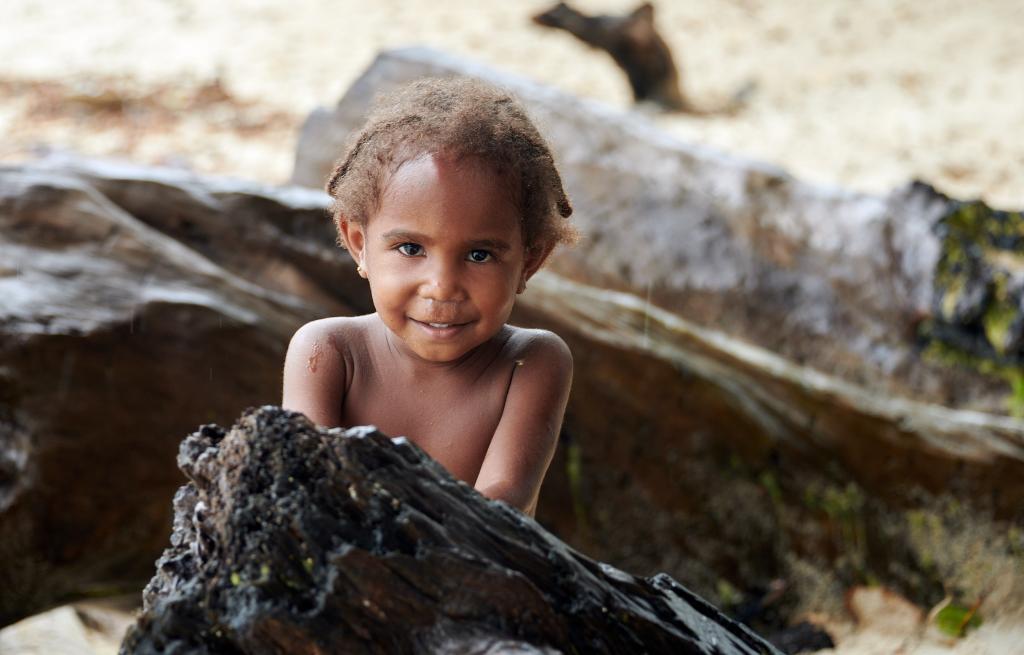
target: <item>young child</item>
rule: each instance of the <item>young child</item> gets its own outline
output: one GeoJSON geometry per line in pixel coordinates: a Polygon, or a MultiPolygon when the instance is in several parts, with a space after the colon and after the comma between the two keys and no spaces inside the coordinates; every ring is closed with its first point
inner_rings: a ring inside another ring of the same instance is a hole
{"type": "Polygon", "coordinates": [[[571,385],[572,359],[564,342],[552,332],[517,328],[506,324],[516,298],[556,245],[574,240],[575,232],[566,220],[572,211],[547,144],[512,96],[480,82],[465,79],[421,80],[381,100],[327,184],[340,241],[356,261],[358,273],[369,283],[376,314],[315,320],[299,329],[290,343],[285,363],[283,407],[300,411],[321,426],[375,425],[387,435],[405,435],[454,474],[490,498],[499,499],[533,516],[543,478],[553,456],[571,385]]]}

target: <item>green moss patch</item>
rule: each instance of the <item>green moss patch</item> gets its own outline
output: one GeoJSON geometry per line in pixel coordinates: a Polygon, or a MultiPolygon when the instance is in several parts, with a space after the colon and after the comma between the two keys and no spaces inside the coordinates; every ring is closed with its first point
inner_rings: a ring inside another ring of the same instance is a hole
{"type": "Polygon", "coordinates": [[[933,279],[932,319],[921,324],[919,334],[928,345],[925,354],[945,364],[970,367],[985,375],[1004,379],[1012,389],[1007,410],[1016,415],[1024,415],[1024,384],[1020,381],[1024,373],[1024,213],[994,210],[982,202],[951,202],[949,211],[936,223],[935,230],[941,240],[941,251],[933,279]]]}

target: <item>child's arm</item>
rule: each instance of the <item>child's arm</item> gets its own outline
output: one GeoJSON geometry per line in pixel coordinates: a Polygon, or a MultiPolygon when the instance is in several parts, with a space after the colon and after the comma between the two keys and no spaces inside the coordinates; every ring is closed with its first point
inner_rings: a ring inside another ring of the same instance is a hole
{"type": "Polygon", "coordinates": [[[558,336],[546,331],[535,331],[518,359],[506,399],[501,419],[493,437],[474,487],[487,497],[504,501],[532,516],[535,511],[541,485],[555,450],[572,382],[572,358],[567,346],[558,336]]]}
{"type": "Polygon", "coordinates": [[[302,413],[319,426],[333,427],[341,425],[341,410],[345,387],[346,372],[343,358],[338,349],[339,341],[343,336],[337,325],[338,319],[323,319],[306,324],[295,333],[289,345],[284,366],[282,407],[302,413]]]}

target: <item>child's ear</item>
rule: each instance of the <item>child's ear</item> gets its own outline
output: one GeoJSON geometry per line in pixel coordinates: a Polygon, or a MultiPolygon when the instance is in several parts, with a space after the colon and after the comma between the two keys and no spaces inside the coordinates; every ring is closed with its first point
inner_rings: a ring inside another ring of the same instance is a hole
{"type": "Polygon", "coordinates": [[[539,269],[545,262],[552,252],[554,245],[542,244],[538,244],[527,249],[522,276],[518,286],[517,293],[522,293],[526,287],[526,283],[539,269]]]}
{"type": "Polygon", "coordinates": [[[366,277],[365,268],[365,230],[363,225],[349,220],[339,219],[337,223],[339,235],[342,245],[350,254],[357,265],[357,270],[361,277],[366,277]]]}

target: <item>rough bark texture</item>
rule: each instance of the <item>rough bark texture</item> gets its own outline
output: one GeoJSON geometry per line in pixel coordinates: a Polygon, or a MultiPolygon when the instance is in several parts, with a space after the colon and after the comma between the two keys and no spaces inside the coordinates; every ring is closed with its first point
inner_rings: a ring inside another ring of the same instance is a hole
{"type": "Polygon", "coordinates": [[[561,2],[552,8],[534,16],[533,21],[542,26],[564,30],[591,47],[606,51],[626,75],[636,102],[651,101],[667,110],[700,113],[687,99],[681,89],[678,71],[668,46],[657,30],[654,21],[654,7],[649,3],[644,3],[628,14],[621,16],[600,15],[588,16],[561,2]]]}
{"type": "Polygon", "coordinates": [[[494,652],[563,653],[772,653],[773,648],[668,577],[638,578],[580,555],[516,510],[486,499],[454,478],[407,440],[393,441],[369,428],[318,430],[300,415],[266,407],[246,413],[229,433],[210,424],[183,441],[177,462],[191,482],[176,494],[174,532],[145,595],[144,611],[122,646],[122,654],[179,653],[439,653],[494,652]]]}

